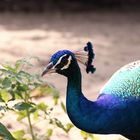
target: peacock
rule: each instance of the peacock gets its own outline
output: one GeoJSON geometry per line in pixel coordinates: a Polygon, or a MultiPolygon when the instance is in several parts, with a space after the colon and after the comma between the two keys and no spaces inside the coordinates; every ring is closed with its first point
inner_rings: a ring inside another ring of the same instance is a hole
{"type": "Polygon", "coordinates": [[[86,98],[82,92],[82,88],[81,86],[82,80],[81,71],[78,62],[83,63],[86,67],[86,73],[94,73],[96,70],[95,66],[92,63],[95,57],[95,54],[93,50],[93,46],[91,42],[88,42],[82,51],[80,50],[74,52],[67,50],[61,50],[52,55],[48,65],[43,72],[42,75],[43,76],[47,73],[57,73],[67,77],[67,84],[66,105],[67,113],[70,119],[76,127],[82,130],[90,133],[99,134],[120,134],[131,140],[140,140],[140,60],[131,63],[124,66],[117,71],[112,76],[100,91],[99,95],[95,101],[91,101],[86,98]]]}

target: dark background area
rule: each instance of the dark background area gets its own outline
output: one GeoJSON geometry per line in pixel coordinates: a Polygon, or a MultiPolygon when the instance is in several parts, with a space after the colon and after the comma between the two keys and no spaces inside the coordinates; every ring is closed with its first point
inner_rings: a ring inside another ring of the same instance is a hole
{"type": "MultiPolygon", "coordinates": [[[[129,63],[140,59],[140,14],[139,10],[140,0],[0,0],[0,64],[15,63],[16,60],[23,58],[30,58],[30,56],[38,57],[40,61],[32,67],[32,73],[36,72],[40,75],[46,66],[52,54],[59,50],[67,49],[72,51],[76,51],[83,48],[86,44],[89,41],[93,43],[96,56],[95,59],[94,64],[97,69],[94,75],[87,74],[83,65],[80,66],[82,72],[83,82],[82,87],[84,95],[91,100],[95,100],[99,95],[100,90],[113,74],[121,67],[129,63]]],[[[61,99],[65,104],[66,94],[66,78],[57,74],[52,75],[50,74],[43,78],[48,82],[52,84],[60,93],[61,99]]],[[[9,126],[11,131],[24,129],[27,123],[25,122],[19,124],[15,116],[10,112],[0,119],[4,125],[9,126]]],[[[75,128],[68,136],[60,131],[55,132],[51,140],[75,140],[82,139],[79,135],[79,130],[75,128]]],[[[65,124],[70,121],[65,113],[60,110],[60,107],[54,107],[53,111],[57,111],[53,114],[65,124]]],[[[111,135],[106,136],[102,135],[97,138],[99,139],[114,140],[124,140],[121,136],[111,135]]],[[[44,133],[47,124],[43,121],[34,125],[36,130],[44,133]]],[[[52,105],[51,99],[47,97],[48,98],[41,98],[42,101],[48,104],[52,105]]],[[[24,131],[28,133],[28,128],[24,131]]]]}
{"type": "Polygon", "coordinates": [[[72,11],[70,10],[76,11],[87,10],[94,10],[98,9],[102,10],[107,9],[111,9],[128,10],[139,10],[140,5],[140,1],[138,0],[0,0],[0,11],[11,11],[16,12],[14,11],[32,12],[43,12],[49,10],[63,10],[72,11]]]}

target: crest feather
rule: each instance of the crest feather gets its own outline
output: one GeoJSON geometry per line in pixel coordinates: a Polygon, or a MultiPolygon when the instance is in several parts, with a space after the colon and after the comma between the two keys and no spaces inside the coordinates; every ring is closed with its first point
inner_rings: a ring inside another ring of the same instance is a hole
{"type": "Polygon", "coordinates": [[[89,42],[88,41],[87,46],[86,45],[82,51],[79,51],[75,52],[75,55],[78,61],[86,66],[86,72],[89,73],[89,72],[94,73],[96,69],[92,63],[94,58],[95,58],[95,53],[94,55],[93,47],[91,42],[89,42]]]}

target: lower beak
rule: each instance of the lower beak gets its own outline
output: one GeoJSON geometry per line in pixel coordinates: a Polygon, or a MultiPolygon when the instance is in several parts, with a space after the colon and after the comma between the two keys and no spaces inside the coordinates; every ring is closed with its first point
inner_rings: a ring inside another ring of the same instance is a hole
{"type": "Polygon", "coordinates": [[[54,63],[50,62],[42,73],[41,76],[44,76],[45,74],[54,73],[57,71],[55,70],[57,69],[53,68],[53,64],[54,63]]]}

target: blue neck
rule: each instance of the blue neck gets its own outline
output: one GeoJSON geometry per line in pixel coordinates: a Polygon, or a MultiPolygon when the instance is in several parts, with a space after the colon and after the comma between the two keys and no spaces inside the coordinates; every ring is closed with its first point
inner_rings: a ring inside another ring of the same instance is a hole
{"type": "MultiPolygon", "coordinates": [[[[76,126],[82,130],[83,130],[90,133],[101,134],[123,134],[123,135],[135,132],[135,129],[132,129],[136,128],[137,124],[140,124],[140,120],[139,118],[136,122],[136,117],[140,115],[140,110],[139,112],[140,107],[139,100],[137,101],[133,100],[128,102],[124,101],[120,98],[111,94],[105,94],[102,93],[95,102],[90,101],[83,95],[81,87],[81,74],[79,66],[76,65],[68,75],[67,96],[66,102],[67,112],[69,117],[75,126],[76,126]],[[133,111],[135,107],[135,113],[130,117],[129,113],[130,115],[133,111]],[[128,127],[131,124],[133,124],[132,128],[128,127]],[[128,122],[132,122],[129,124],[128,126],[128,122]]],[[[139,133],[139,126],[137,130],[139,133]]]]}
{"type": "MultiPolygon", "coordinates": [[[[127,128],[128,121],[130,121],[130,118],[128,114],[131,114],[131,109],[130,111],[125,107],[130,105],[133,111],[134,106],[138,106],[139,110],[139,106],[136,102],[132,107],[131,103],[127,103],[127,104],[119,98],[109,94],[105,94],[100,96],[95,102],[93,102],[89,100],[85,97],[84,96],[81,89],[81,73],[79,69],[77,72],[75,72],[68,77],[67,94],[66,104],[67,110],[68,115],[74,125],[80,129],[90,133],[101,134],[126,134],[130,132],[130,130],[124,128],[127,128]],[[121,115],[124,114],[124,108],[125,110],[125,115],[121,115]],[[122,118],[120,119],[115,119],[117,118],[122,118]],[[120,126],[119,128],[119,124],[121,124],[120,126]]],[[[135,119],[135,116],[133,116],[133,119],[135,119]]]]}
{"type": "MultiPolygon", "coordinates": [[[[119,135],[124,128],[120,128],[119,130],[116,124],[116,123],[120,124],[124,122],[124,120],[122,119],[123,121],[119,120],[117,120],[121,122],[116,122],[115,118],[114,116],[121,117],[123,112],[121,112],[125,106],[126,105],[122,106],[122,102],[116,97],[106,94],[103,96],[98,97],[98,99],[94,102],[89,100],[83,95],[81,87],[81,73],[79,67],[75,67],[74,71],[68,76],[67,95],[66,103],[67,111],[69,117],[75,126],[76,126],[82,130],[87,131],[85,132],[100,134],[115,133],[113,134],[119,133],[119,135]],[[118,110],[114,109],[112,108],[118,108],[118,110]],[[114,114],[114,115],[112,118],[112,114],[114,114]]],[[[126,121],[128,121],[127,118],[126,121]]]]}
{"type": "Polygon", "coordinates": [[[71,120],[74,124],[74,125],[83,130],[89,132],[94,129],[92,125],[91,127],[91,121],[90,117],[92,117],[92,123],[97,121],[93,121],[96,120],[97,120],[96,112],[93,112],[97,107],[96,108],[96,103],[90,101],[86,98],[84,96],[82,92],[81,85],[81,74],[80,69],[78,69],[74,72],[68,77],[67,94],[66,104],[67,110],[68,115],[71,120]],[[90,128],[92,127],[92,129],[90,128]],[[92,112],[92,115],[91,113],[92,112]]]}

